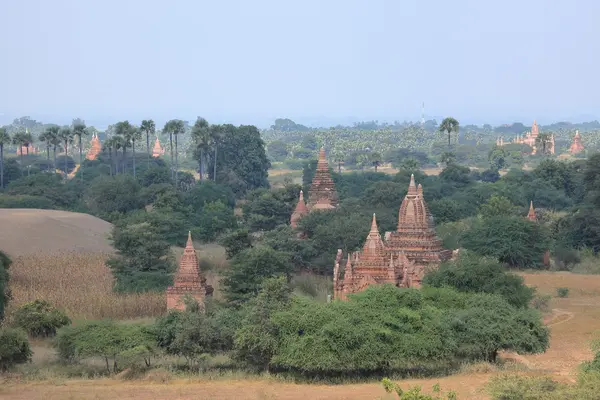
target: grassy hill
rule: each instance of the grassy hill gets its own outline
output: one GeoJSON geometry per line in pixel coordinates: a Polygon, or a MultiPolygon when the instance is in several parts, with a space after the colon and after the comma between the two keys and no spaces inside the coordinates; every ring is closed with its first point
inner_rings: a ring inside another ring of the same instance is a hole
{"type": "Polygon", "coordinates": [[[85,214],[52,210],[20,209],[0,209],[0,248],[13,257],[35,254],[56,254],[66,252],[97,253],[112,253],[112,248],[108,240],[111,224],[98,218],[85,214]]]}

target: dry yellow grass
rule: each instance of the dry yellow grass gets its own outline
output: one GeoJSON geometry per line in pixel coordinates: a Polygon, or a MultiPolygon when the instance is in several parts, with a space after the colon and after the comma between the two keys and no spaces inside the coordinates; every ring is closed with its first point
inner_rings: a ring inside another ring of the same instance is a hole
{"type": "Polygon", "coordinates": [[[160,315],[166,311],[166,301],[162,293],[127,294],[123,296],[112,291],[113,278],[110,270],[105,264],[106,254],[63,253],[53,255],[33,254],[14,258],[10,271],[10,287],[13,297],[9,305],[8,312],[26,302],[38,299],[44,299],[65,310],[72,319],[95,319],[108,318],[125,319],[160,315]]]}

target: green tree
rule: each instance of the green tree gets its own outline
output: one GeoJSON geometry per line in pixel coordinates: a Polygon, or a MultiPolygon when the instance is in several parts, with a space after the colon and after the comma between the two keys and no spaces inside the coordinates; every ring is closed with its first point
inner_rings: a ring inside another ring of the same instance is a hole
{"type": "Polygon", "coordinates": [[[144,120],[141,122],[140,129],[145,135],[146,136],[146,140],[147,158],[148,168],[150,168],[151,149],[150,148],[150,135],[155,135],[156,129],[155,122],[151,119],[149,120],[144,120]]]}
{"type": "Polygon", "coordinates": [[[131,176],[123,175],[113,177],[103,176],[93,179],[83,193],[83,200],[89,211],[93,214],[109,220],[119,217],[123,214],[143,207],[139,194],[140,190],[140,186],[131,176]]]}
{"type": "Polygon", "coordinates": [[[459,122],[455,119],[451,117],[448,117],[443,120],[438,129],[440,133],[445,134],[447,134],[448,140],[448,146],[450,149],[451,145],[451,134],[454,133],[458,134],[459,130],[459,122]]]}
{"type": "Polygon", "coordinates": [[[14,145],[18,145],[20,158],[21,175],[23,175],[23,170],[24,166],[23,159],[23,147],[25,147],[28,155],[29,155],[29,147],[33,141],[32,135],[26,131],[24,132],[18,132],[14,134],[12,140],[14,145]]]}
{"type": "Polygon", "coordinates": [[[273,314],[286,308],[291,300],[291,288],[284,277],[264,279],[260,293],[246,304],[243,310],[244,319],[239,329],[235,332],[234,343],[234,358],[252,367],[266,370],[277,350],[279,344],[277,339],[278,329],[271,319],[273,314]]]}
{"type": "Polygon", "coordinates": [[[67,163],[68,159],[67,154],[68,156],[68,143],[72,142],[73,138],[73,131],[67,125],[59,129],[58,136],[59,140],[63,143],[64,147],[65,156],[64,163],[64,177],[66,180],[68,173],[68,167],[67,163]]]}
{"type": "Polygon", "coordinates": [[[543,259],[543,255],[549,247],[549,235],[545,228],[539,224],[520,217],[495,216],[475,222],[470,230],[463,235],[462,242],[465,248],[497,259],[501,262],[517,268],[541,268],[543,259]]]}
{"type": "Polygon", "coordinates": [[[27,331],[30,336],[35,337],[50,337],[55,335],[57,330],[62,327],[71,323],[71,321],[65,313],[51,305],[48,301],[42,300],[37,300],[24,304],[15,310],[14,315],[14,321],[15,325],[27,331]]]}
{"type": "Polygon", "coordinates": [[[11,138],[7,131],[6,127],[0,127],[0,190],[4,190],[4,145],[11,143],[11,138]]]}
{"type": "Polygon", "coordinates": [[[242,251],[233,258],[230,263],[230,267],[223,280],[224,289],[227,299],[234,303],[240,304],[246,301],[260,292],[264,279],[273,277],[284,276],[288,278],[291,272],[291,261],[288,253],[273,250],[272,248],[261,246],[257,246],[242,251]]]}
{"type": "Polygon", "coordinates": [[[183,121],[175,119],[167,122],[164,127],[163,131],[169,134],[170,145],[171,157],[171,163],[174,168],[173,175],[173,179],[177,182],[178,163],[177,146],[177,137],[185,132],[185,127],[183,121]],[[175,139],[175,154],[173,151],[173,136],[175,139]]]}
{"type": "Polygon", "coordinates": [[[8,270],[12,262],[9,256],[5,252],[0,251],[0,323],[4,318],[4,310],[10,298],[9,281],[9,275],[8,270]]]}
{"type": "Polygon", "coordinates": [[[505,298],[510,304],[516,307],[527,308],[536,290],[525,285],[523,277],[507,272],[505,267],[493,258],[479,256],[470,252],[462,251],[457,259],[449,262],[443,263],[438,269],[427,272],[423,280],[423,284],[435,287],[452,287],[462,292],[498,294],[505,298]]]}
{"type": "Polygon", "coordinates": [[[488,218],[506,216],[514,216],[516,213],[516,208],[511,202],[508,198],[501,196],[496,195],[492,195],[485,204],[482,204],[479,209],[480,215],[484,218],[488,218]]]}
{"type": "Polygon", "coordinates": [[[39,137],[39,140],[45,143],[47,155],[47,172],[50,173],[50,147],[52,146],[52,142],[53,138],[51,134],[50,135],[46,129],[39,137]]]}
{"type": "Polygon", "coordinates": [[[87,132],[85,123],[75,120],[74,119],[72,126],[72,132],[74,137],[75,135],[78,139],[78,143],[80,159],[80,164],[81,176],[81,180],[83,183],[83,152],[82,137],[88,134],[87,132]]]}
{"type": "Polygon", "coordinates": [[[164,290],[172,283],[173,261],[169,242],[148,222],[122,226],[118,224],[114,226],[111,236],[111,240],[116,251],[116,255],[110,258],[107,263],[116,278],[115,290],[121,292],[142,292],[156,290],[164,290]]]}
{"type": "Polygon", "coordinates": [[[247,229],[238,229],[225,236],[221,240],[221,245],[225,247],[227,259],[231,259],[244,250],[248,248],[252,247],[252,243],[250,235],[247,229]]]}
{"type": "Polygon", "coordinates": [[[32,353],[26,334],[19,329],[0,327],[0,372],[4,372],[15,365],[25,363],[31,360],[32,353]]]}
{"type": "Polygon", "coordinates": [[[205,174],[206,154],[208,150],[210,139],[210,132],[211,128],[208,122],[204,118],[198,117],[192,129],[192,137],[196,146],[197,153],[196,155],[199,161],[199,170],[200,180],[204,180],[205,174]]]}

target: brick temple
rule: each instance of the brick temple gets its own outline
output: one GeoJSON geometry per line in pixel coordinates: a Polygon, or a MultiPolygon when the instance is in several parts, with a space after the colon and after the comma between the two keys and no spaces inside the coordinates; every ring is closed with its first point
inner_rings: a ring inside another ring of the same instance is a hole
{"type": "Polygon", "coordinates": [[[152,152],[152,156],[155,158],[165,154],[165,150],[161,145],[158,136],[156,136],[156,139],[153,148],[152,152]]]}
{"type": "MultiPolygon", "coordinates": [[[[534,120],[531,130],[524,135],[519,135],[510,142],[504,142],[503,138],[498,138],[496,142],[496,146],[503,146],[510,143],[515,144],[525,144],[532,148],[532,155],[536,154],[537,150],[539,132],[539,128],[536,121],[534,120]]],[[[555,154],[555,141],[553,133],[546,141],[546,146],[550,154],[555,154]]]]}
{"type": "Polygon", "coordinates": [[[197,301],[201,310],[204,310],[206,296],[212,295],[213,291],[212,286],[206,284],[206,279],[201,273],[198,258],[192,242],[191,233],[189,231],[187,242],[182,256],[180,260],[178,269],[175,275],[173,286],[168,287],[166,293],[168,310],[185,310],[185,305],[184,300],[186,296],[189,296],[197,301]]]}
{"type": "Polygon", "coordinates": [[[581,136],[578,130],[576,130],[575,136],[574,136],[572,144],[570,145],[569,152],[572,154],[576,154],[581,152],[585,150],[585,149],[582,143],[581,136]]]}
{"type": "Polygon", "coordinates": [[[441,241],[437,236],[434,227],[434,222],[423,196],[422,185],[416,185],[412,174],[408,191],[400,206],[397,230],[393,232],[387,232],[382,240],[374,214],[369,233],[361,250],[347,255],[343,276],[341,276],[340,265],[343,256],[342,249],[338,250],[334,270],[334,299],[346,299],[348,294],[359,292],[371,285],[388,283],[400,287],[420,287],[422,279],[426,269],[438,267],[441,262],[451,259],[452,251],[443,249],[441,241]]]}
{"type": "Polygon", "coordinates": [[[99,139],[97,135],[93,133],[91,141],[91,146],[86,155],[86,159],[89,160],[95,160],[100,153],[101,153],[102,147],[99,139]]]}
{"type": "Polygon", "coordinates": [[[299,199],[295,209],[291,216],[290,223],[293,229],[297,227],[297,223],[301,217],[314,210],[331,210],[337,208],[339,201],[338,195],[333,180],[332,180],[324,148],[321,147],[318,158],[317,166],[309,191],[309,197],[306,204],[302,190],[299,195],[299,199]]]}

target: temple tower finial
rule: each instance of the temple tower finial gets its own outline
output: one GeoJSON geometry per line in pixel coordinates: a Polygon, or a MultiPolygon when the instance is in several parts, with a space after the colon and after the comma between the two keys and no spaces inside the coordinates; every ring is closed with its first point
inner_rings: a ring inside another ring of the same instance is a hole
{"type": "Polygon", "coordinates": [[[530,201],[530,206],[529,211],[527,216],[527,220],[528,219],[532,221],[536,221],[537,220],[534,207],[533,205],[533,201],[530,201]]]}
{"type": "Polygon", "coordinates": [[[415,174],[411,174],[411,176],[408,190],[408,194],[412,195],[416,195],[417,193],[417,189],[415,184],[414,175],[415,174]]]}

